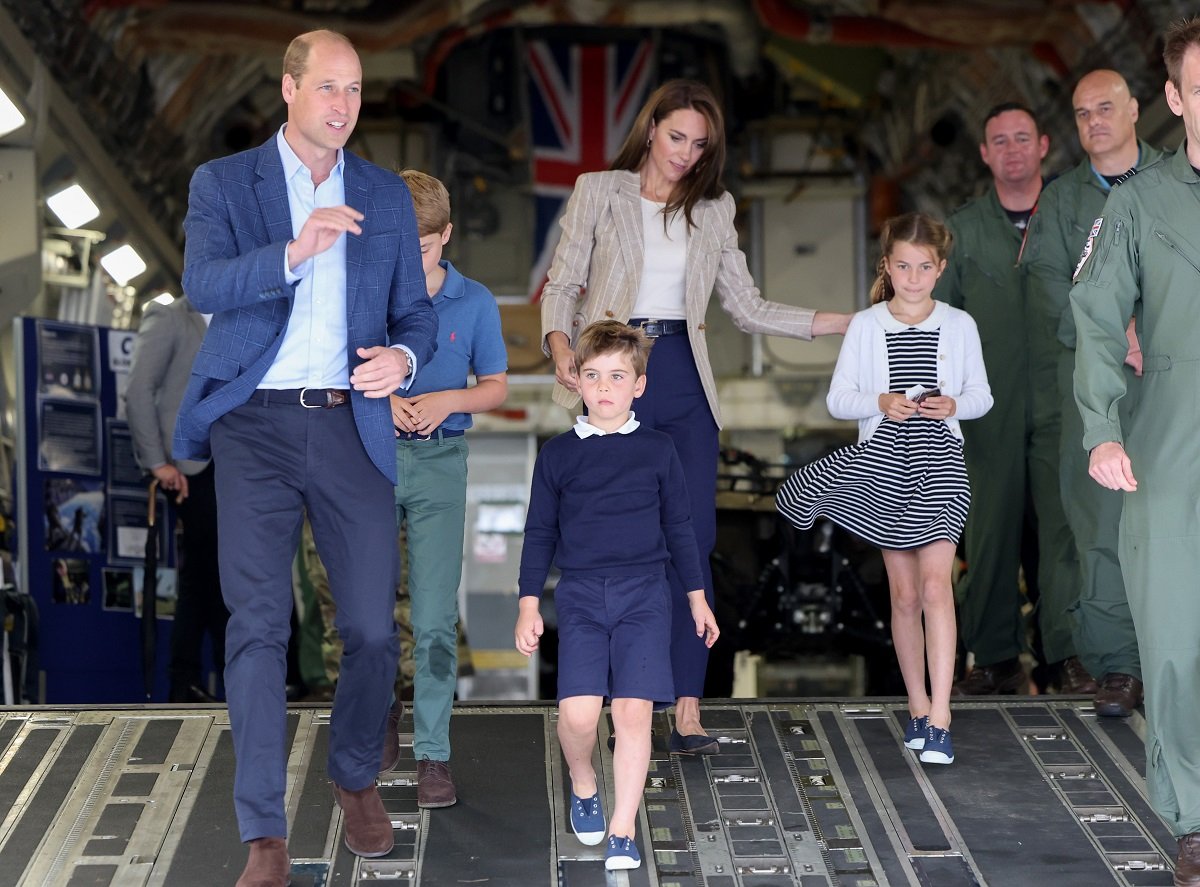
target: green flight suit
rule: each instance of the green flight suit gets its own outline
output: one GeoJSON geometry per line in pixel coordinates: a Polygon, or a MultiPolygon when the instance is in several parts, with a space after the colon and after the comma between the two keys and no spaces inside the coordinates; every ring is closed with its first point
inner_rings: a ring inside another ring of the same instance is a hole
{"type": "Polygon", "coordinates": [[[1060,426],[1056,361],[1046,358],[1051,345],[1036,340],[1044,331],[1030,323],[1024,272],[1017,267],[1023,237],[1008,218],[993,188],[958,210],[946,221],[954,236],[946,270],[935,289],[935,297],[970,313],[978,325],[984,361],[995,402],[986,416],[962,425],[972,500],[964,535],[967,570],[957,590],[963,642],[979,665],[990,665],[1017,656],[1026,647],[1019,581],[1022,530],[1025,514],[1027,480],[1035,511],[1039,549],[1039,622],[1047,662],[1058,662],[1075,654],[1068,609],[1077,599],[1079,580],[1074,542],[1062,508],[1058,474],[1060,426]]]}
{"type": "Polygon", "coordinates": [[[1200,422],[1200,180],[1188,160],[1185,146],[1114,188],[1088,244],[1070,298],[1077,334],[1075,393],[1084,424],[1083,447],[1088,450],[1110,440],[1124,443],[1138,489],[1125,495],[1118,551],[1141,654],[1147,721],[1147,785],[1153,806],[1179,836],[1200,831],[1200,776],[1196,751],[1200,736],[1200,708],[1195,704],[1200,662],[1200,422]],[[1134,315],[1144,355],[1139,406],[1128,425],[1121,421],[1120,402],[1128,392],[1123,364],[1127,348],[1124,328],[1134,315]]]}
{"type": "MultiPolygon", "coordinates": [[[[1097,677],[1118,672],[1141,678],[1140,657],[1118,556],[1118,528],[1123,500],[1121,493],[1105,489],[1088,476],[1088,454],[1080,445],[1084,429],[1075,401],[1072,382],[1075,360],[1075,326],[1068,302],[1072,279],[1091,226],[1101,213],[1110,190],[1106,182],[1098,176],[1086,155],[1080,164],[1045,187],[1029,227],[1021,265],[1029,271],[1030,321],[1048,327],[1057,337],[1051,344],[1058,366],[1058,385],[1062,408],[1062,432],[1060,448],[1060,482],[1064,509],[1077,546],[1081,580],[1078,604],[1072,611],[1076,652],[1086,669],[1097,677]]],[[[1118,404],[1122,424],[1128,424],[1141,386],[1132,368],[1125,366],[1127,394],[1118,404]]],[[[1139,141],[1139,169],[1157,160],[1161,152],[1139,141]]]]}

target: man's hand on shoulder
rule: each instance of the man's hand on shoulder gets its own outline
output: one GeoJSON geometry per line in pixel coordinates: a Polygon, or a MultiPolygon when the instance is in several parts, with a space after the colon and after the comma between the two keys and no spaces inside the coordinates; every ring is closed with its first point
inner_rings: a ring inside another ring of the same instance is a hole
{"type": "Polygon", "coordinates": [[[1134,492],[1137,488],[1137,482],[1132,472],[1131,462],[1121,443],[1111,441],[1100,444],[1091,450],[1089,460],[1089,474],[1097,483],[1108,489],[1134,492]]]}
{"type": "Polygon", "coordinates": [[[354,389],[363,392],[366,397],[375,398],[386,397],[399,388],[411,372],[407,353],[402,349],[383,346],[373,346],[368,348],[357,348],[357,355],[365,361],[356,367],[350,377],[350,383],[354,389]]]}

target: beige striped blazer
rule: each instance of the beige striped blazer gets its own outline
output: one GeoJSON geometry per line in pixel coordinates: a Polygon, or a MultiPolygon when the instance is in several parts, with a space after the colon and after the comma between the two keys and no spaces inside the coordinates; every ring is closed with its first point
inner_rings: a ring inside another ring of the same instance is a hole
{"type": "MultiPolygon", "coordinates": [[[[561,331],[574,343],[582,328],[599,319],[629,320],[641,282],[644,248],[639,173],[629,171],[609,171],[580,175],[561,221],[562,233],[541,298],[543,350],[550,354],[545,339],[550,332],[561,331]]],[[[727,191],[716,201],[700,201],[692,212],[696,227],[690,230],[686,253],[685,306],[691,348],[714,420],[721,424],[716,388],[706,342],[705,314],[713,291],[739,330],[811,340],[814,311],[764,300],[752,279],[734,227],[735,201],[727,191]]],[[[555,383],[554,402],[573,409],[580,397],[555,383]]]]}

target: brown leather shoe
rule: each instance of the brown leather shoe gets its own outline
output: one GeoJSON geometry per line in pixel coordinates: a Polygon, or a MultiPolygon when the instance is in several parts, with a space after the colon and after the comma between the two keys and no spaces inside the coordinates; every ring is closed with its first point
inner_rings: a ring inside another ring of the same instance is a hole
{"type": "Polygon", "coordinates": [[[1094,697],[1094,708],[1098,716],[1115,717],[1129,717],[1142,702],[1144,695],[1142,681],[1130,675],[1121,673],[1111,673],[1104,675],[1099,688],[1094,697]]]}
{"type": "Polygon", "coordinates": [[[423,808],[438,808],[451,806],[456,803],[456,792],[448,763],[443,761],[421,760],[417,762],[418,790],[418,807],[423,808]]]}
{"type": "Polygon", "coordinates": [[[1072,656],[1057,664],[1057,678],[1058,692],[1065,695],[1092,695],[1097,693],[1099,689],[1096,681],[1077,657],[1072,656]]]}
{"type": "Polygon", "coordinates": [[[377,787],[374,783],[360,791],[351,791],[332,783],[334,798],[343,811],[343,831],[346,847],[357,856],[371,858],[385,856],[394,848],[394,834],[390,818],[384,809],[377,787]]]}
{"type": "Polygon", "coordinates": [[[967,675],[952,686],[951,696],[968,696],[1010,694],[1017,693],[1027,686],[1028,679],[1018,657],[1015,657],[988,665],[975,665],[967,675]]]}
{"type": "Polygon", "coordinates": [[[249,841],[249,856],[242,874],[236,883],[236,887],[285,887],[289,884],[290,860],[286,840],[281,837],[265,837],[249,841]]]}
{"type": "Polygon", "coordinates": [[[397,695],[387,716],[381,754],[380,774],[393,770],[399,761],[400,757],[399,725],[403,715],[403,702],[397,695]]]}
{"type": "Polygon", "coordinates": [[[1194,832],[1179,838],[1179,848],[1174,875],[1174,887],[1198,887],[1200,883],[1200,832],[1194,832]]]}

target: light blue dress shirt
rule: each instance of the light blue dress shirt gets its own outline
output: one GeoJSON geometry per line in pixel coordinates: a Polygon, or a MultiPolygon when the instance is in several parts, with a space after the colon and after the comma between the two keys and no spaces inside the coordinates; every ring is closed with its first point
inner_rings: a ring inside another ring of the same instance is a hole
{"type": "MultiPolygon", "coordinates": [[[[346,280],[346,236],[344,232],[329,249],[307,259],[293,270],[288,267],[285,253],[285,275],[288,282],[296,284],[292,309],[277,356],[258,387],[274,389],[327,388],[349,389],[349,374],[346,280]]],[[[284,138],[286,125],[279,130],[276,140],[283,166],[294,238],[298,237],[305,222],[315,209],[345,205],[344,158],[341,148],[329,176],[320,185],[314,185],[311,173],[284,138]]],[[[405,351],[409,359],[410,373],[400,388],[408,388],[415,370],[415,357],[408,348],[396,345],[405,351]]]]}

